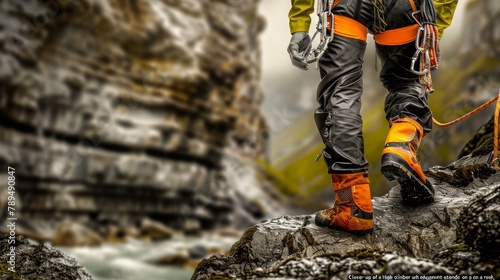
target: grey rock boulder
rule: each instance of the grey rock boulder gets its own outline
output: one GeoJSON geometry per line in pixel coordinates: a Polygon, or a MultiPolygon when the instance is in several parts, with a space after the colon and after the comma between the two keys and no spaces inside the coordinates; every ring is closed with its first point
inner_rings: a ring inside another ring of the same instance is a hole
{"type": "Polygon", "coordinates": [[[153,240],[163,240],[170,239],[175,233],[176,232],[172,229],[159,222],[154,221],[149,219],[144,219],[142,222],[141,229],[140,227],[141,235],[145,238],[149,238],[153,240]]]}
{"type": "Polygon", "coordinates": [[[61,280],[92,280],[92,276],[82,266],[78,264],[74,258],[70,257],[47,244],[36,244],[29,241],[20,235],[15,238],[15,273],[9,271],[10,264],[7,263],[9,256],[11,244],[8,243],[8,235],[2,234],[0,246],[0,280],[52,280],[56,279],[61,280]]]}
{"type": "Polygon", "coordinates": [[[472,201],[467,207],[463,209],[459,217],[457,230],[460,234],[460,238],[467,244],[472,247],[476,248],[482,253],[487,256],[499,258],[500,254],[500,188],[498,187],[490,190],[484,195],[480,196],[472,201]]]}

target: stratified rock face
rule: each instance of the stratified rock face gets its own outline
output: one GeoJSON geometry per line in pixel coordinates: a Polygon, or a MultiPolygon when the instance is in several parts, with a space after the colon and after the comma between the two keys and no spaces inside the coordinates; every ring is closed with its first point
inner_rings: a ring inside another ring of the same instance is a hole
{"type": "Polygon", "coordinates": [[[264,221],[248,229],[238,242],[234,244],[228,256],[217,255],[203,261],[196,270],[193,279],[201,279],[218,275],[228,277],[244,277],[248,276],[311,279],[325,278],[332,279],[346,279],[349,274],[373,275],[378,274],[401,275],[443,275],[476,274],[500,276],[498,260],[490,256],[498,256],[498,241],[500,205],[498,199],[500,192],[500,173],[486,165],[489,156],[467,156],[447,167],[435,167],[427,173],[435,179],[436,198],[434,203],[415,207],[406,207],[402,203],[398,185],[385,196],[373,198],[375,222],[374,234],[360,237],[340,231],[315,226],[313,215],[301,216],[283,216],[279,218],[264,221]],[[456,178],[455,174],[469,174],[470,178],[465,176],[462,182],[456,178]],[[454,182],[460,182],[461,186],[456,186],[454,182]],[[467,245],[459,245],[465,241],[467,245]]]}
{"type": "Polygon", "coordinates": [[[31,280],[35,279],[44,280],[65,279],[70,280],[92,280],[92,278],[85,268],[78,264],[74,258],[68,256],[49,245],[45,244],[34,244],[22,237],[15,238],[15,244],[9,245],[9,236],[2,235],[0,241],[0,262],[1,272],[0,279],[5,280],[31,280]],[[11,255],[14,255],[14,263],[8,263],[6,262],[11,260],[11,255]],[[14,272],[8,271],[14,264],[14,272]],[[15,246],[15,250],[11,250],[10,246],[15,246]]]}
{"type": "Polygon", "coordinates": [[[238,207],[230,196],[230,187],[224,175],[221,162],[226,152],[253,159],[264,155],[266,132],[265,123],[258,108],[263,96],[258,84],[260,73],[258,35],[263,28],[263,20],[256,13],[257,0],[246,1],[214,0],[143,0],[127,2],[116,0],[81,0],[15,1],[0,2],[0,170],[8,165],[16,168],[18,204],[25,219],[68,216],[86,219],[137,221],[146,216],[167,222],[176,227],[204,228],[231,223],[229,213],[238,207]]]}

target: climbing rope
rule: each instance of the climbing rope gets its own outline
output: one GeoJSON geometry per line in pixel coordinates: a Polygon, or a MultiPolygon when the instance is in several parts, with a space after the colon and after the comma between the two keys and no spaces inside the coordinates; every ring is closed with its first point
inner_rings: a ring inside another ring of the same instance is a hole
{"type": "Polygon", "coordinates": [[[485,109],[496,101],[497,101],[495,113],[494,128],[494,141],[493,154],[493,158],[491,163],[493,167],[500,169],[499,148],[499,129],[500,107],[500,90],[499,94],[493,98],[489,100],[477,108],[458,118],[450,122],[442,123],[433,118],[433,123],[440,127],[448,127],[466,119],[485,109]]]}
{"type": "Polygon", "coordinates": [[[494,148],[492,164],[495,168],[500,168],[500,164],[499,162],[500,160],[498,156],[499,156],[499,128],[500,108],[500,91],[497,97],[497,103],[495,112],[494,129],[494,148]]]}

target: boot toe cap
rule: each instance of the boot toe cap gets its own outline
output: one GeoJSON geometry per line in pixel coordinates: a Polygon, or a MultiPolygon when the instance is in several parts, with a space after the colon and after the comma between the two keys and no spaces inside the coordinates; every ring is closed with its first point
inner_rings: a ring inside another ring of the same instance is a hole
{"type": "Polygon", "coordinates": [[[316,225],[323,227],[328,227],[330,224],[331,220],[324,216],[321,212],[317,212],[315,216],[315,221],[316,225]]]}

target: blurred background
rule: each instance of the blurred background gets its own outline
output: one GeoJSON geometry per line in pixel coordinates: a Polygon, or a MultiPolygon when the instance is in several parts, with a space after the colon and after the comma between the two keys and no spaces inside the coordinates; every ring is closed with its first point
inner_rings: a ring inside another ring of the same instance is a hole
{"type": "MultiPolygon", "coordinates": [[[[288,214],[306,214],[332,205],[333,193],[324,164],[313,160],[323,145],[312,120],[319,74],[312,64],[308,72],[292,67],[286,50],[290,38],[287,16],[291,1],[223,0],[143,0],[139,1],[53,0],[0,0],[0,171],[0,183],[7,186],[7,167],[16,168],[16,197],[17,233],[37,241],[48,242],[77,259],[97,279],[189,279],[199,260],[212,254],[227,252],[243,230],[263,219],[288,214]]],[[[455,118],[496,95],[500,87],[500,3],[496,0],[460,0],[452,26],[444,33],[440,70],[434,73],[435,92],[431,97],[431,106],[436,119],[446,121],[455,118]]],[[[363,108],[366,156],[369,160],[372,196],[383,196],[392,186],[378,173],[380,155],[388,128],[383,111],[385,92],[378,80],[374,43],[370,37],[365,57],[363,108]]],[[[468,140],[493,112],[492,108],[449,129],[436,128],[423,141],[419,155],[422,166],[447,165],[457,158],[468,140]]],[[[0,189],[0,212],[3,224],[7,214],[7,187],[0,189]]]]}

